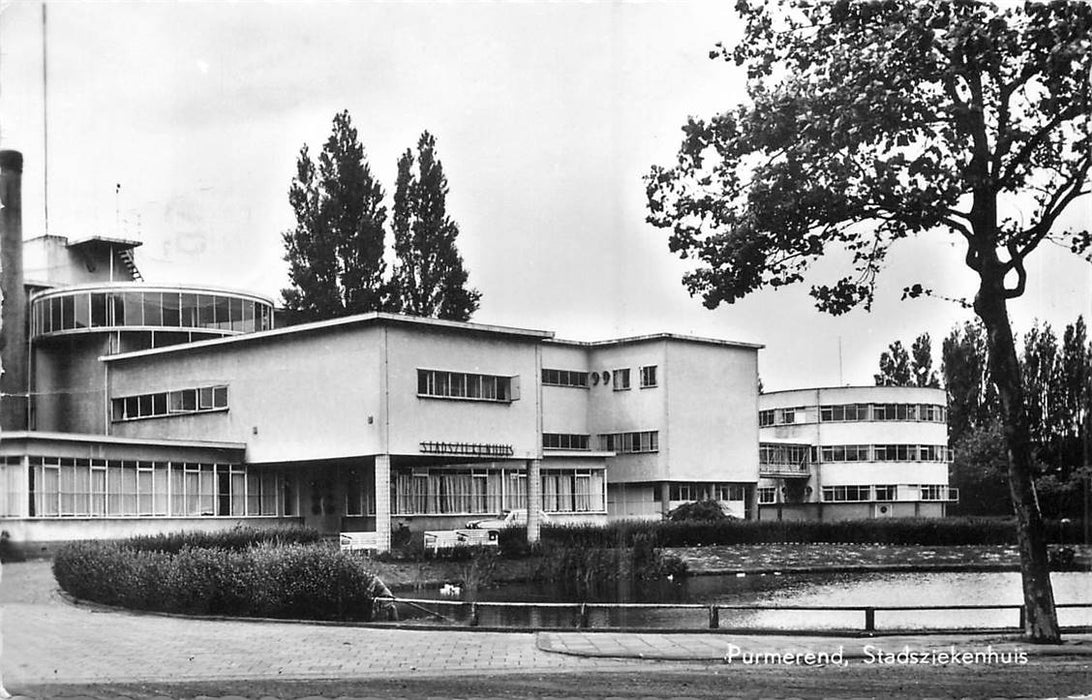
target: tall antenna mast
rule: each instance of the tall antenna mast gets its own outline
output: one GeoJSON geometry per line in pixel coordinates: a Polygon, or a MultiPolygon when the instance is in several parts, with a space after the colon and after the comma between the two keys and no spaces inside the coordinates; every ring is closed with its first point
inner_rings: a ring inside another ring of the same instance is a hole
{"type": "Polygon", "coordinates": [[[48,133],[48,94],[47,31],[47,3],[43,0],[42,7],[42,71],[43,93],[43,144],[44,150],[43,167],[44,217],[44,234],[49,235],[49,209],[48,205],[49,191],[48,164],[49,160],[48,133]]]}
{"type": "Polygon", "coordinates": [[[844,385],[843,372],[842,340],[842,338],[839,334],[838,339],[838,385],[840,386],[844,385]]]}

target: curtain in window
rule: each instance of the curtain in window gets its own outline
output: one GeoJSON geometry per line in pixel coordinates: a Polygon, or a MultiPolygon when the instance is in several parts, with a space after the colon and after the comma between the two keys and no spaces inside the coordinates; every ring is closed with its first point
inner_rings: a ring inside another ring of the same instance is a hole
{"type": "Polygon", "coordinates": [[[76,468],[72,465],[65,465],[60,468],[59,479],[60,505],[60,514],[68,515],[72,515],[76,514],[76,468]]]}
{"type": "Polygon", "coordinates": [[[171,468],[170,474],[171,484],[171,502],[170,506],[172,515],[188,515],[190,511],[187,506],[185,483],[185,476],[181,465],[176,465],[171,468]]]}
{"type": "Polygon", "coordinates": [[[543,473],[542,477],[543,487],[543,510],[550,512],[556,512],[562,509],[559,498],[561,487],[560,481],[561,477],[555,473],[543,473]]]}
{"type": "Polygon", "coordinates": [[[233,471],[230,476],[230,515],[237,516],[245,515],[246,511],[245,491],[245,472],[233,471]]]}
{"type": "Polygon", "coordinates": [[[481,512],[486,513],[498,513],[502,510],[503,472],[497,471],[488,471],[487,484],[487,501],[484,508],[481,512]]]}
{"type": "Polygon", "coordinates": [[[526,508],[527,499],[526,486],[526,478],[524,474],[516,471],[511,471],[507,473],[507,485],[506,487],[504,508],[510,510],[526,508]]]}
{"type": "Polygon", "coordinates": [[[589,478],[590,503],[593,510],[606,510],[605,490],[605,470],[593,470],[589,478]]]}
{"type": "Polygon", "coordinates": [[[201,465],[201,469],[198,482],[197,514],[202,515],[216,515],[216,504],[217,486],[216,475],[214,469],[214,465],[201,465]]]}
{"type": "Polygon", "coordinates": [[[574,509],[579,512],[584,512],[592,510],[591,479],[589,475],[585,475],[577,474],[575,478],[574,491],[574,509]]]}
{"type": "Polygon", "coordinates": [[[59,470],[55,468],[43,467],[36,467],[38,472],[36,502],[36,513],[40,516],[54,516],[59,514],[58,504],[59,480],[59,470]]]}

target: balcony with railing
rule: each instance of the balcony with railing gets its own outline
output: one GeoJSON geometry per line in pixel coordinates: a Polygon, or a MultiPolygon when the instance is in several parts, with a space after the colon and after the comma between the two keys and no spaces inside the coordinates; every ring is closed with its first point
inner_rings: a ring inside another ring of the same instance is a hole
{"type": "Polygon", "coordinates": [[[760,443],[759,473],[760,477],[787,478],[802,478],[806,479],[811,476],[814,459],[814,449],[811,445],[801,444],[775,443],[760,443]]]}

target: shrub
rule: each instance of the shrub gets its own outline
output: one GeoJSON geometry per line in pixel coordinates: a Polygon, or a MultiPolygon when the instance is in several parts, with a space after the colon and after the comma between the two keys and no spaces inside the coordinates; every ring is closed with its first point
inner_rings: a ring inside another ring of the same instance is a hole
{"type": "Polygon", "coordinates": [[[380,580],[363,568],[364,559],[327,547],[312,544],[263,542],[248,549],[184,547],[172,552],[141,548],[148,538],[138,542],[77,542],[63,546],[54,557],[53,572],[61,588],[78,598],[136,609],[193,614],[215,614],[262,617],[312,619],[371,620],[373,599],[387,591],[380,580]]]}
{"type": "Polygon", "coordinates": [[[698,521],[702,522],[713,521],[720,521],[729,519],[719,502],[711,500],[700,500],[686,503],[672,510],[668,515],[668,519],[673,522],[679,522],[698,521]]]}

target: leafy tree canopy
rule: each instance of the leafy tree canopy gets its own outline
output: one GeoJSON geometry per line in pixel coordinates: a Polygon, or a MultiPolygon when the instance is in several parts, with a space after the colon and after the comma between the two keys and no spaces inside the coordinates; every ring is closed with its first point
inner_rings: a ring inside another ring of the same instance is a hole
{"type": "Polygon", "coordinates": [[[899,340],[890,345],[888,350],[883,352],[880,358],[880,373],[874,375],[876,386],[910,386],[940,388],[939,378],[933,368],[931,341],[929,333],[923,333],[916,338],[909,353],[899,340]]]}
{"type": "MultiPolygon", "coordinates": [[[[799,2],[776,12],[744,0],[736,4],[746,23],[746,38],[733,50],[722,47],[713,53],[746,68],[748,103],[709,119],[690,119],[675,168],[654,167],[646,180],[651,224],[671,229],[670,250],[699,264],[683,281],[710,309],[768,285],[777,287],[801,281],[811,262],[833,249],[844,248],[852,258],[852,275],[810,288],[819,308],[836,314],[872,303],[875,279],[893,241],[931,229],[948,229],[968,242],[967,262],[974,270],[1013,280],[1003,293],[1011,297],[1024,291],[1024,257],[1049,236],[1085,255],[1089,247],[1088,231],[1052,232],[1057,216],[1083,191],[1089,168],[1089,48],[1092,5],[1074,2],[998,7],[975,2],[799,2]],[[1023,195],[1021,214],[1005,218],[989,208],[998,198],[1023,195]]],[[[916,282],[905,291],[912,296],[928,291],[916,282]]]]}

